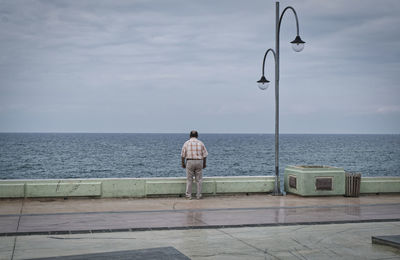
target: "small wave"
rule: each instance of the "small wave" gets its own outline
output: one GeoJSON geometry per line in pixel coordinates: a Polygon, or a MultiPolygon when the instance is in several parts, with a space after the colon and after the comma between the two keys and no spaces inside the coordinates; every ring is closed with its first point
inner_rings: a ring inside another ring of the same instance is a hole
{"type": "Polygon", "coordinates": [[[135,163],[131,165],[134,167],[141,166],[145,166],[145,164],[143,163],[135,163]]]}
{"type": "Polygon", "coordinates": [[[20,165],[16,167],[16,170],[20,170],[33,169],[38,167],[42,167],[42,165],[40,164],[34,164],[28,163],[26,164],[20,165]]]}
{"type": "Polygon", "coordinates": [[[113,170],[109,169],[92,169],[87,172],[89,173],[99,173],[106,172],[110,172],[113,170]]]}

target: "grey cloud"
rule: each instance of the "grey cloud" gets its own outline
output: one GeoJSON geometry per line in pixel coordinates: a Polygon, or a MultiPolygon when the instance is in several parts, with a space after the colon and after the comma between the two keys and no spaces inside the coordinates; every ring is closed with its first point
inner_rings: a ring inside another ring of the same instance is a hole
{"type": "MultiPolygon", "coordinates": [[[[274,3],[262,1],[87,1],[35,1],[25,2],[17,0],[0,2],[0,131],[85,131],[162,132],[166,131],[185,132],[187,127],[202,129],[209,132],[273,132],[274,110],[273,88],[261,93],[254,83],[260,76],[262,58],[265,50],[274,46],[274,3]],[[198,120],[185,122],[181,119],[197,115],[198,120]]],[[[362,131],[400,132],[400,122],[387,124],[387,128],[376,128],[376,115],[387,114],[398,116],[399,96],[399,55],[398,2],[386,0],[378,4],[372,1],[328,1],[303,0],[281,2],[281,8],[292,4],[299,14],[301,35],[307,43],[304,51],[299,54],[291,52],[289,42],[295,37],[295,23],[290,14],[284,19],[281,34],[281,95],[282,131],[301,132],[307,128],[284,123],[291,119],[308,118],[314,127],[306,131],[339,132],[357,131],[357,127],[332,129],[331,126],[323,128],[329,117],[338,118],[345,113],[350,114],[352,123],[359,120],[362,131]]],[[[267,62],[267,76],[273,79],[272,59],[267,62]]]]}

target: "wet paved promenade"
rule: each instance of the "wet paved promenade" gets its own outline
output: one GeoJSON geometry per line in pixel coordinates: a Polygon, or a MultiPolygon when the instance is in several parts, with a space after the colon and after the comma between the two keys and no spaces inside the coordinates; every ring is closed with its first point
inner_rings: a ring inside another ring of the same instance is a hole
{"type": "Polygon", "coordinates": [[[358,198],[332,197],[305,198],[296,196],[275,197],[268,195],[243,196],[207,197],[201,200],[187,200],[183,198],[111,199],[26,199],[0,200],[0,259],[22,259],[95,253],[95,257],[99,257],[98,253],[111,252],[123,254],[126,250],[136,256],[139,252],[148,252],[152,250],[170,252],[175,251],[191,259],[310,259],[393,259],[400,259],[400,250],[371,244],[371,236],[396,235],[400,234],[400,195],[362,196],[358,198]]]}
{"type": "Polygon", "coordinates": [[[152,230],[191,228],[214,228],[244,226],[263,226],[305,224],[340,223],[382,221],[400,221],[400,196],[365,196],[358,198],[330,197],[326,198],[305,198],[294,196],[277,197],[257,195],[258,196],[210,197],[199,200],[186,200],[182,198],[124,199],[52,199],[4,200],[0,201],[0,236],[10,235],[52,234],[152,230]]]}

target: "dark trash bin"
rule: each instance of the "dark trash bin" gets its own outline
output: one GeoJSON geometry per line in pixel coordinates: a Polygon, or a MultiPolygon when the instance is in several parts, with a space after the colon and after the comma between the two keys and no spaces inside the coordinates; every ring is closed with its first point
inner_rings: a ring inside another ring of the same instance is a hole
{"type": "Polygon", "coordinates": [[[346,171],[345,176],[345,196],[348,197],[359,197],[360,193],[361,175],[360,173],[347,173],[346,171]]]}

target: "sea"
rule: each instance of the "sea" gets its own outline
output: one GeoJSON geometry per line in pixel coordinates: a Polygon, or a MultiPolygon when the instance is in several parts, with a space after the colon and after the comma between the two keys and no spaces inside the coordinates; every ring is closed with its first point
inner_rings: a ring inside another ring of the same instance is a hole
{"type": "MultiPolygon", "coordinates": [[[[71,178],[116,178],[167,177],[184,177],[185,173],[180,164],[180,154],[183,143],[189,138],[188,134],[147,134],[105,133],[0,133],[0,179],[48,179],[71,178]]],[[[322,134],[281,134],[279,160],[281,176],[287,165],[320,165],[342,167],[348,172],[360,173],[364,176],[400,176],[400,135],[364,135],[354,134],[344,135],[322,134]]],[[[273,134],[200,134],[199,139],[204,142],[208,151],[207,168],[203,171],[204,176],[262,176],[275,174],[275,151],[273,134]]]]}

